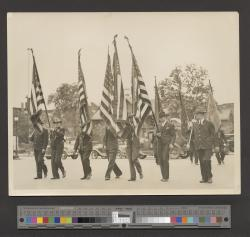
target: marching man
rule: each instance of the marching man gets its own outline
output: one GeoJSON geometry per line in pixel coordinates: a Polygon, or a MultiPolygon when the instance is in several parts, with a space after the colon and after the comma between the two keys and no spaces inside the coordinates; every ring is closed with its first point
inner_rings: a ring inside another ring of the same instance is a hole
{"type": "Polygon", "coordinates": [[[158,146],[159,162],[161,170],[162,177],[161,181],[166,183],[169,179],[169,154],[170,150],[174,147],[175,140],[176,138],[176,134],[174,125],[170,122],[170,115],[169,113],[161,112],[159,115],[159,123],[160,121],[159,131],[157,131],[156,135],[158,138],[159,142],[158,146]]]}
{"type": "MultiPolygon", "coordinates": [[[[203,108],[197,108],[195,112],[195,114],[196,120],[194,120],[188,125],[192,129],[191,134],[193,134],[194,135],[190,138],[193,139],[194,144],[199,160],[202,179],[199,183],[212,183],[212,176],[213,178],[212,172],[211,161],[212,153],[215,143],[215,129],[213,123],[205,119],[206,110],[203,108]]],[[[190,144],[188,144],[186,148],[190,149],[190,144]]],[[[214,149],[218,149],[217,147],[214,149]]]]}
{"type": "Polygon", "coordinates": [[[31,116],[30,118],[34,128],[34,130],[29,140],[33,142],[35,160],[36,162],[36,166],[37,176],[33,179],[42,179],[42,171],[44,174],[44,178],[46,178],[48,172],[47,167],[44,162],[44,157],[45,153],[48,143],[48,131],[47,129],[43,127],[43,123],[40,118],[40,110],[39,112],[31,116]]]}
{"type": "Polygon", "coordinates": [[[63,179],[66,175],[66,172],[63,166],[62,161],[61,159],[63,154],[64,148],[64,140],[65,130],[62,126],[62,122],[61,119],[57,118],[55,118],[53,122],[55,124],[55,128],[56,129],[52,130],[50,137],[51,145],[51,159],[52,173],[53,177],[50,179],[59,179],[60,177],[58,171],[58,169],[60,169],[62,173],[62,175],[63,179]]]}
{"type": "Polygon", "coordinates": [[[92,170],[90,164],[90,160],[89,158],[92,151],[92,139],[91,135],[89,135],[82,129],[87,125],[82,125],[81,128],[81,130],[76,139],[74,147],[74,155],[79,149],[79,153],[81,157],[81,160],[83,168],[84,176],[80,179],[82,180],[86,179],[88,180],[91,178],[92,174],[92,170]]]}

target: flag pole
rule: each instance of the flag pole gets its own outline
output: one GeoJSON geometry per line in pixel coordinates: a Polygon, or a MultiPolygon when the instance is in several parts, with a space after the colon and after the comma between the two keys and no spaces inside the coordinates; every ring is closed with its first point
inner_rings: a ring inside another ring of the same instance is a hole
{"type": "MultiPolygon", "coordinates": [[[[134,60],[134,56],[132,47],[129,41],[129,38],[126,36],[123,37],[127,40],[132,56],[132,60],[134,60]]],[[[158,130],[158,123],[157,123],[155,115],[152,109],[152,106],[151,109],[153,117],[157,130],[158,130]]],[[[133,101],[132,102],[133,104],[133,101]]]]}
{"type": "MultiPolygon", "coordinates": [[[[50,122],[47,109],[45,101],[44,100],[44,104],[46,115],[48,122],[49,128],[51,128],[50,122]]],[[[33,61],[35,65],[35,66],[37,69],[36,64],[35,57],[34,56],[33,49],[32,48],[28,48],[28,50],[30,50],[32,54],[33,61]]]]}

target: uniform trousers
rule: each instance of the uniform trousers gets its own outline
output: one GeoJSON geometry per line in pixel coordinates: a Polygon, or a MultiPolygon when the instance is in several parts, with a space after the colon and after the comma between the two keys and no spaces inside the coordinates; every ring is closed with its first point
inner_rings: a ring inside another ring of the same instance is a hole
{"type": "Polygon", "coordinates": [[[108,159],[109,163],[108,164],[107,170],[105,176],[106,178],[110,178],[111,173],[113,170],[116,176],[121,176],[122,174],[122,172],[116,163],[116,160],[117,150],[107,150],[106,152],[108,159]]]}
{"type": "Polygon", "coordinates": [[[211,159],[212,153],[212,149],[198,149],[197,152],[199,158],[200,164],[200,168],[201,172],[202,180],[206,182],[213,176],[212,174],[211,159]]]}
{"type": "Polygon", "coordinates": [[[63,168],[62,160],[61,160],[64,148],[64,146],[63,144],[59,144],[52,148],[51,155],[51,162],[52,170],[52,174],[54,178],[60,178],[58,171],[59,168],[63,174],[65,171],[64,166],[63,168]]]}
{"type": "Polygon", "coordinates": [[[34,153],[36,164],[36,168],[37,176],[38,178],[42,178],[42,173],[43,171],[46,176],[48,171],[47,168],[47,167],[44,162],[44,153],[42,153],[42,149],[34,149],[34,153]]]}
{"type": "Polygon", "coordinates": [[[159,154],[160,159],[159,161],[161,170],[162,178],[165,179],[169,179],[169,144],[161,144],[161,154],[159,154]]]}
{"type": "Polygon", "coordinates": [[[87,150],[85,151],[79,151],[81,158],[82,165],[84,174],[84,177],[87,177],[90,173],[91,175],[92,170],[90,164],[90,159],[89,159],[91,152],[91,150],[87,150]]]}

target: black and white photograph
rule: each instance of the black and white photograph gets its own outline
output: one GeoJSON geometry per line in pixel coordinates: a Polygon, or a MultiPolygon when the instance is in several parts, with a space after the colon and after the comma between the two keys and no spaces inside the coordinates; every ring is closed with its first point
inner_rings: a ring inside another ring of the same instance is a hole
{"type": "Polygon", "coordinates": [[[7,14],[8,80],[8,134],[9,196],[132,195],[228,195],[241,193],[240,120],[239,28],[239,16],[237,12],[124,12],[30,13],[20,12],[7,14]]]}

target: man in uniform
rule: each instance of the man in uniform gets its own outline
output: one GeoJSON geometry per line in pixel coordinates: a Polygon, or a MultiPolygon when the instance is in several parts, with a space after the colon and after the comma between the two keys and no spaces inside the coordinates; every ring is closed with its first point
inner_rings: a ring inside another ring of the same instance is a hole
{"type": "Polygon", "coordinates": [[[81,179],[82,180],[86,179],[88,180],[91,178],[92,174],[92,170],[90,164],[90,160],[89,158],[92,151],[92,137],[85,132],[84,131],[84,126],[81,126],[81,130],[76,139],[74,147],[74,153],[76,153],[78,149],[81,157],[81,159],[84,175],[81,179]]]}
{"type": "Polygon", "coordinates": [[[106,148],[106,153],[109,161],[105,176],[105,180],[110,180],[111,173],[113,170],[117,178],[119,178],[122,174],[122,172],[116,163],[116,157],[118,150],[118,139],[117,135],[112,132],[109,127],[106,127],[105,134],[103,139],[103,143],[105,150],[106,148]]]}
{"type": "Polygon", "coordinates": [[[135,131],[133,123],[133,115],[129,115],[128,117],[128,121],[126,129],[127,149],[127,154],[129,162],[130,172],[130,179],[127,181],[135,181],[136,179],[136,169],[139,174],[141,180],[143,177],[142,168],[139,161],[140,143],[138,136],[135,133],[135,131]]]}
{"type": "Polygon", "coordinates": [[[62,122],[60,119],[56,118],[55,118],[53,122],[55,124],[55,128],[51,133],[50,139],[51,141],[51,159],[52,173],[53,177],[50,179],[59,179],[60,177],[58,171],[58,169],[60,169],[64,178],[66,176],[66,172],[64,168],[61,160],[64,149],[64,141],[65,129],[61,127],[62,122]]]}
{"type": "Polygon", "coordinates": [[[194,143],[195,149],[199,158],[201,173],[202,179],[199,183],[212,183],[211,159],[212,155],[212,149],[214,148],[215,142],[215,129],[213,123],[205,119],[206,110],[203,108],[197,108],[196,113],[195,111],[196,121],[191,124],[193,131],[193,136],[192,138],[194,143]]]}
{"type": "Polygon", "coordinates": [[[227,142],[225,135],[222,129],[220,128],[216,134],[215,135],[216,144],[218,144],[218,146],[217,151],[215,148],[215,154],[219,165],[224,164],[224,160],[225,156],[226,155],[224,150],[225,148],[225,146],[227,142]]]}
{"type": "Polygon", "coordinates": [[[175,140],[176,138],[176,134],[174,125],[170,122],[170,114],[162,111],[159,115],[159,119],[160,123],[159,130],[156,134],[158,138],[159,144],[158,143],[159,155],[159,162],[161,170],[162,177],[161,181],[166,183],[169,179],[169,154],[170,150],[174,147],[175,140]]]}
{"type": "Polygon", "coordinates": [[[44,125],[40,119],[40,114],[33,114],[35,115],[31,115],[31,120],[33,124],[34,128],[34,130],[29,140],[33,142],[35,160],[36,162],[36,166],[37,176],[33,179],[42,179],[42,171],[44,174],[44,178],[48,177],[47,176],[47,171],[48,173],[47,167],[44,162],[44,157],[45,153],[48,143],[48,130],[42,126],[44,125]]]}

